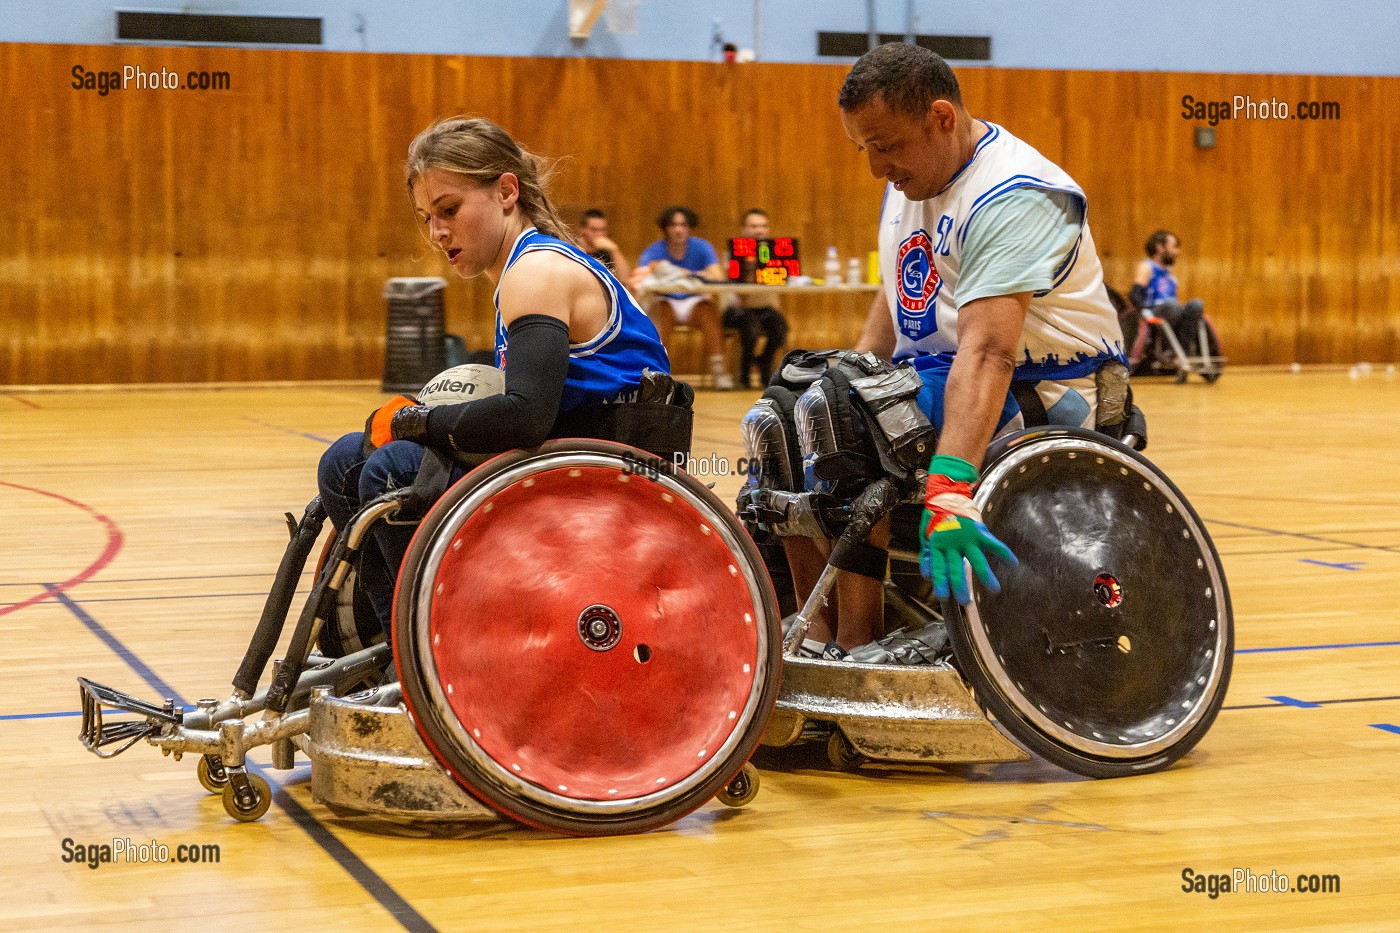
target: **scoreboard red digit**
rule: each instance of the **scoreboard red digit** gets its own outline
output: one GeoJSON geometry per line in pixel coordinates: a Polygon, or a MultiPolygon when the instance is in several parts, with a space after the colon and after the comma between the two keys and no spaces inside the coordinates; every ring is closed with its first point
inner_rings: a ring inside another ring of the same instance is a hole
{"type": "Polygon", "coordinates": [[[785,285],[789,277],[801,275],[798,241],[790,237],[765,238],[737,237],[729,240],[728,278],[731,282],[748,284],[785,285]]]}

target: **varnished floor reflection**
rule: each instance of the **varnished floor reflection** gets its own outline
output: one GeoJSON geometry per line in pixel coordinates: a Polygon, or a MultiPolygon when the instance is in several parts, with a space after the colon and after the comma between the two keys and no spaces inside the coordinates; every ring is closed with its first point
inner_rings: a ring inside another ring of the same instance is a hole
{"type": "MultiPolygon", "coordinates": [[[[298,512],[312,494],[315,463],[328,442],[358,425],[381,396],[371,385],[206,389],[0,391],[0,507],[0,627],[9,664],[0,684],[0,844],[8,891],[0,910],[5,929],[179,929],[202,923],[250,929],[634,930],[799,929],[1167,929],[1215,923],[1223,929],[1385,928],[1399,915],[1400,634],[1400,444],[1395,429],[1400,380],[1380,368],[1354,379],[1344,370],[1297,374],[1232,370],[1214,387],[1143,382],[1136,392],[1150,419],[1150,454],[1203,515],[1225,562],[1238,625],[1237,654],[1227,708],[1198,749],[1167,773],[1112,781],[1086,781],[1038,761],[1010,766],[830,773],[819,748],[762,752],[763,792],[742,812],[710,805],[673,827],[643,837],[571,840],[505,824],[468,826],[444,836],[334,814],[311,797],[305,769],[267,772],[280,788],[274,808],[259,824],[235,825],[195,781],[192,759],[176,764],[143,746],[105,763],[77,744],[77,674],[149,697],[153,677],[186,698],[226,693],[286,539],[281,513],[298,512]],[[65,864],[65,848],[112,841],[218,844],[217,864],[65,864]],[[1232,873],[1339,876],[1340,893],[1197,894],[1184,891],[1183,873],[1232,873]]],[[[753,395],[701,393],[695,454],[738,459],[738,421],[753,395]]],[[[732,500],[739,476],[713,476],[720,497],[732,500]]]]}

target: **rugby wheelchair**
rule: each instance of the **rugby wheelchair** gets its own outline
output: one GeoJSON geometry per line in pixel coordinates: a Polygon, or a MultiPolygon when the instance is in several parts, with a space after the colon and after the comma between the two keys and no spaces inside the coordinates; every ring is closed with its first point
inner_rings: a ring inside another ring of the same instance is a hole
{"type": "Polygon", "coordinates": [[[971,604],[935,600],[918,570],[918,521],[935,431],[916,403],[922,380],[910,366],[893,367],[870,354],[797,352],[789,358],[743,422],[744,445],[758,469],[739,494],[738,513],[760,543],[788,612],[784,647],[782,688],[762,742],[773,747],[823,740],[832,766],[848,770],[869,762],[928,764],[1027,760],[1028,751],[1077,774],[1100,778],[1158,771],[1187,753],[1209,730],[1223,702],[1231,671],[1234,629],[1226,580],[1209,534],[1183,494],[1143,454],[1147,425],[1132,400],[1124,367],[1114,364],[1099,373],[1099,430],[1035,427],[1001,436],[989,447],[973,497],[989,527],[1020,558],[1017,566],[997,566],[1002,591],[993,594],[974,581],[971,604]],[[838,568],[884,580],[886,637],[880,664],[804,658],[796,653],[811,620],[831,592],[838,568]],[[833,540],[829,558],[810,595],[792,593],[781,540],[795,535],[833,540]],[[891,518],[888,564],[880,551],[872,572],[870,533],[885,517],[891,518]]]}
{"type": "Polygon", "coordinates": [[[1227,358],[1222,353],[1217,333],[1211,321],[1202,313],[1197,322],[1196,332],[1184,342],[1165,320],[1148,309],[1139,310],[1112,287],[1106,289],[1118,315],[1126,346],[1130,348],[1129,358],[1131,376],[1171,375],[1178,384],[1186,382],[1190,375],[1198,375],[1208,384],[1214,384],[1222,375],[1227,358]]]}
{"type": "Polygon", "coordinates": [[[779,615],[761,557],[731,511],[704,485],[669,464],[690,448],[693,391],[664,377],[665,397],[585,411],[555,426],[560,439],[495,457],[474,468],[432,503],[419,522],[396,584],[392,646],[355,598],[355,557],[376,522],[408,520],[445,485],[452,464],[430,455],[412,489],[394,490],[369,503],[325,545],[310,593],[267,686],[258,684],[281,638],[294,593],[325,521],[324,508],[314,499],[298,522],[287,516],[292,536],[228,699],[201,699],[194,709],[152,704],[80,677],[83,744],[101,757],[111,757],[143,739],[168,755],[198,755],[197,777],[236,821],[255,821],[267,811],[273,795],[247,754],[270,744],[274,768],[291,768],[298,750],[311,759],[311,791],[338,813],[407,822],[508,818],[564,834],[595,835],[641,832],[673,822],[715,797],[729,806],[745,805],[758,793],[758,773],[749,762],[774,704],[780,675],[779,615]]]}

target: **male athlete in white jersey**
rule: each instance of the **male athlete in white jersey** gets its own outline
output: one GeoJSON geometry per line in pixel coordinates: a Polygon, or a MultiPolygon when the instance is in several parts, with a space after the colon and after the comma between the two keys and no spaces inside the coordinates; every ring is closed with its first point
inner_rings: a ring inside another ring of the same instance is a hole
{"type": "Polygon", "coordinates": [[[888,44],[870,52],[855,65],[841,89],[839,103],[846,134],[867,154],[872,174],[888,182],[878,237],[884,289],[874,301],[859,347],[932,368],[950,353],[937,455],[931,463],[923,557],[942,596],[950,585],[961,600],[968,598],[961,562],[965,556],[986,585],[996,585],[983,554],[1011,555],[982,525],[968,493],[986,448],[998,428],[1014,380],[1025,420],[1094,427],[1096,404],[1094,373],[1107,363],[1124,362],[1121,333],[1086,220],[1086,200],[1081,188],[1062,170],[1001,127],[973,118],[963,105],[955,75],[938,55],[914,45],[888,44]]]}
{"type": "MultiPolygon", "coordinates": [[[[999,588],[986,557],[1015,561],[1009,549],[986,530],[970,494],[988,444],[1001,428],[1019,423],[1096,426],[1096,372],[1109,363],[1125,363],[1120,326],[1104,287],[1102,271],[1086,219],[1085,194],[1065,172],[1001,127],[972,117],[963,105],[956,77],[942,57],[917,46],[893,42],[866,53],[847,76],[838,99],[845,133],[867,155],[872,175],[887,182],[878,238],[883,289],[876,294],[858,347],[920,368],[928,391],[920,403],[940,431],[936,456],[931,460],[922,531],[922,566],[939,596],[970,600],[963,559],[989,589],[999,588]]],[[[849,637],[844,611],[832,636],[844,648],[867,636],[867,624],[853,618],[849,637]]],[[[813,639],[827,635],[814,625],[813,639]]]]}

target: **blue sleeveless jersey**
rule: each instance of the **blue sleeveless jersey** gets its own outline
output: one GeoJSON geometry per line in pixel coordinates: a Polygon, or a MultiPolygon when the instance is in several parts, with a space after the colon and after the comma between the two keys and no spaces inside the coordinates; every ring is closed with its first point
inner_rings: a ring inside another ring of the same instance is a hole
{"type": "Polygon", "coordinates": [[[1173,300],[1177,298],[1177,280],[1168,269],[1154,261],[1149,260],[1152,268],[1151,277],[1146,289],[1145,305],[1149,308],[1167,300],[1173,300]]]}
{"type": "MultiPolygon", "coordinates": [[[[568,369],[560,407],[561,413],[586,405],[631,401],[640,383],[643,369],[670,373],[669,359],[654,325],[619,281],[599,261],[573,245],[546,235],[531,226],[518,237],[507,260],[502,277],[521,256],[530,251],[547,250],[556,252],[584,266],[598,278],[609,298],[609,315],[606,327],[589,341],[570,345],[568,369]]],[[[498,366],[504,370],[508,334],[502,323],[498,293],[492,298],[496,306],[495,345],[498,366]]]]}

